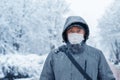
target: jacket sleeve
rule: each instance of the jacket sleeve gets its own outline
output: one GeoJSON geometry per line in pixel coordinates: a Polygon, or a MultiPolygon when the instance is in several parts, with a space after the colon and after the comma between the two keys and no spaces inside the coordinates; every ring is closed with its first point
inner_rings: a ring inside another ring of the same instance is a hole
{"type": "Polygon", "coordinates": [[[116,80],[115,77],[114,77],[112,72],[104,56],[102,52],[100,51],[99,65],[98,70],[98,80],[116,80]]]}
{"type": "Polygon", "coordinates": [[[53,64],[52,57],[52,53],[53,52],[49,53],[44,64],[43,69],[40,76],[40,80],[55,80],[54,77],[53,66],[52,68],[53,64]]]}

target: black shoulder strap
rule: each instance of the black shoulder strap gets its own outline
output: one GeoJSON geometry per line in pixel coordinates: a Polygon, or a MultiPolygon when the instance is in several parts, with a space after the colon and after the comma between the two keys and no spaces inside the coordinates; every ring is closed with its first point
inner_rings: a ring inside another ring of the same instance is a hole
{"type": "Polygon", "coordinates": [[[92,78],[85,72],[86,71],[82,69],[82,68],[73,57],[72,55],[67,52],[65,52],[66,55],[74,65],[78,70],[84,77],[85,78],[87,79],[85,80],[92,80],[92,78]]]}

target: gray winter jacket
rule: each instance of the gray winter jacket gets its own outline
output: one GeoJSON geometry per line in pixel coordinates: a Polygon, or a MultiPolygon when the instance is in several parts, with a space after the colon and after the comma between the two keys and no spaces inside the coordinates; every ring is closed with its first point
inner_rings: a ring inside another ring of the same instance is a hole
{"type": "MultiPolygon", "coordinates": [[[[81,47],[79,52],[75,53],[74,53],[69,49],[69,45],[64,45],[55,50],[54,50],[51,52],[49,54],[45,62],[40,78],[40,80],[85,80],[85,78],[83,76],[76,68],[71,62],[67,56],[66,57],[65,52],[69,52],[81,66],[92,79],[93,80],[115,80],[115,79],[111,70],[102,52],[99,50],[90,46],[86,45],[86,43],[84,43],[81,47]]],[[[65,26],[65,28],[63,32],[64,32],[66,28],[69,27],[68,24],[69,25],[74,22],[78,22],[81,21],[79,22],[87,24],[82,20],[78,20],[82,18],[71,17],[73,18],[73,19],[69,21],[69,20],[67,20],[68,22],[64,25],[68,25],[66,26],[68,27],[65,26]]],[[[67,42],[66,40],[65,42],[67,42]]]]}

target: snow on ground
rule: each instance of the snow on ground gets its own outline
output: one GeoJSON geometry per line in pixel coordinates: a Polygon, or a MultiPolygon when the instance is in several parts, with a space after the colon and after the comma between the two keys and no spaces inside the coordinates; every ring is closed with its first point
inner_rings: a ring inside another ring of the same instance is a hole
{"type": "MultiPolygon", "coordinates": [[[[2,78],[6,76],[7,76],[8,73],[12,74],[14,76],[23,75],[21,76],[26,76],[30,77],[29,80],[38,80],[43,66],[43,64],[46,58],[47,54],[42,56],[40,56],[36,54],[30,54],[26,55],[20,54],[8,54],[6,55],[0,55],[0,78],[2,78]]],[[[26,80],[25,78],[24,80],[26,80]]]]}
{"type": "Polygon", "coordinates": [[[111,68],[116,79],[116,80],[120,80],[120,64],[116,65],[112,63],[109,62],[109,64],[111,68]]]}

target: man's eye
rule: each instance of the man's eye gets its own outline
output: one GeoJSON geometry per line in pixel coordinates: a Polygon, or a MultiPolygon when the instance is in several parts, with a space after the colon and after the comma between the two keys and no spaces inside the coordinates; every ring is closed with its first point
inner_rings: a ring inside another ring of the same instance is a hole
{"type": "Polygon", "coordinates": [[[78,31],[77,29],[77,33],[81,32],[80,28],[78,31]]]}
{"type": "Polygon", "coordinates": [[[75,31],[71,30],[68,32],[72,33],[75,31]]]}

